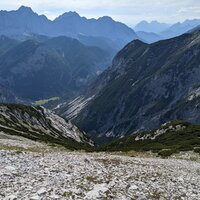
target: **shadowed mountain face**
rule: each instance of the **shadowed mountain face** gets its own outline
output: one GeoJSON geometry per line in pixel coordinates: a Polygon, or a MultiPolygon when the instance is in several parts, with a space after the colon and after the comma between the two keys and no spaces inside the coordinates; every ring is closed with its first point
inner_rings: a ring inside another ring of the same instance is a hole
{"type": "Polygon", "coordinates": [[[91,87],[88,98],[77,100],[82,101],[82,109],[75,109],[76,104],[76,100],[68,105],[69,112],[61,108],[61,114],[71,118],[75,118],[74,121],[84,130],[94,137],[113,136],[119,136],[133,133],[137,131],[156,127],[163,123],[172,119],[181,119],[190,121],[195,123],[200,122],[200,109],[199,105],[200,95],[200,41],[200,30],[168,40],[161,41],[150,45],[137,40],[130,43],[122,50],[119,52],[113,61],[112,67],[106,70],[94,83],[91,87]]]}
{"type": "Polygon", "coordinates": [[[141,40],[146,43],[153,43],[164,39],[163,37],[158,34],[152,32],[148,32],[138,31],[140,32],[136,32],[140,40],[141,40]]]}
{"type": "Polygon", "coordinates": [[[19,41],[12,39],[9,38],[5,36],[0,36],[0,56],[9,50],[14,47],[18,44],[19,44],[19,41]]]}
{"type": "Polygon", "coordinates": [[[9,89],[2,85],[0,85],[0,102],[6,103],[6,102],[8,103],[21,102],[19,101],[23,102],[18,98],[17,98],[15,94],[9,90],[9,89]]]}
{"type": "Polygon", "coordinates": [[[30,8],[22,6],[18,10],[14,11],[0,11],[0,25],[1,29],[0,31],[0,35],[6,35],[10,36],[26,34],[32,33],[54,37],[60,36],[62,35],[77,38],[80,34],[86,36],[98,37],[102,37],[106,38],[110,40],[116,44],[123,44],[119,47],[123,47],[126,44],[132,40],[137,38],[137,36],[133,30],[124,24],[119,22],[114,21],[111,17],[104,17],[97,19],[86,19],[85,17],[81,17],[75,12],[71,12],[65,13],[57,18],[53,21],[48,20],[44,15],[39,16],[38,14],[33,12],[30,8]]]}
{"type": "Polygon", "coordinates": [[[71,95],[81,89],[84,84],[98,73],[104,70],[105,68],[110,62],[111,57],[105,52],[99,48],[95,47],[89,47],[84,45],[75,39],[69,38],[63,36],[47,40],[44,42],[40,42],[29,40],[18,44],[6,51],[0,57],[0,83],[13,91],[16,95],[26,99],[34,100],[46,98],[54,96],[59,96],[65,94],[71,95]]]}
{"type": "Polygon", "coordinates": [[[0,35],[2,35],[0,39],[0,84],[12,91],[16,95],[27,100],[35,100],[64,95],[68,97],[77,93],[90,80],[100,73],[110,65],[112,59],[119,49],[133,39],[138,38],[133,30],[122,23],[116,22],[111,17],[104,17],[97,19],[87,19],[74,12],[65,13],[57,18],[53,21],[49,20],[43,15],[40,16],[30,8],[22,6],[17,11],[0,11],[0,35]],[[77,39],[71,39],[64,36],[69,36],[77,39]]]}

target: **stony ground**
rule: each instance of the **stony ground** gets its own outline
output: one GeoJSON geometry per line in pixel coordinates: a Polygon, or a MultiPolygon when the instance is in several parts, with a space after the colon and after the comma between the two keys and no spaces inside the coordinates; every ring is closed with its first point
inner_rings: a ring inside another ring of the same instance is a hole
{"type": "MultiPolygon", "coordinates": [[[[1,148],[0,153],[0,200],[11,200],[13,199],[26,200],[75,199],[81,199],[94,200],[98,199],[107,200],[111,199],[122,200],[132,200],[136,199],[140,200],[161,199],[183,199],[200,200],[200,163],[196,161],[176,159],[146,158],[115,155],[100,153],[68,152],[54,149],[54,152],[46,151],[42,151],[37,145],[38,151],[31,151],[29,147],[34,145],[32,141],[30,144],[26,141],[26,145],[22,148],[27,148],[27,150],[23,149],[6,148],[1,148]]],[[[4,142],[4,145],[15,145],[16,148],[20,141],[15,138],[10,138],[0,135],[0,147],[4,142]]],[[[20,144],[23,143],[23,139],[20,144]]]]}

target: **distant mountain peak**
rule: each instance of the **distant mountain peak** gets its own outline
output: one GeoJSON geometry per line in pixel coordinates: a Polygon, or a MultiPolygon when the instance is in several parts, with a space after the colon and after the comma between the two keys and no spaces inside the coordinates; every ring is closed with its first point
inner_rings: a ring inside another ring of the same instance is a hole
{"type": "Polygon", "coordinates": [[[143,20],[137,24],[166,24],[161,22],[160,22],[156,20],[149,21],[143,20]]]}
{"type": "Polygon", "coordinates": [[[161,23],[157,21],[158,20],[154,20],[149,23],[161,23]]]}
{"type": "Polygon", "coordinates": [[[98,20],[107,21],[114,21],[111,17],[107,16],[103,16],[103,17],[98,18],[98,20]]]}
{"type": "Polygon", "coordinates": [[[170,24],[159,22],[155,20],[149,22],[144,20],[140,22],[134,27],[135,32],[136,31],[141,31],[148,32],[159,33],[165,30],[171,26],[170,24]]]}
{"type": "Polygon", "coordinates": [[[77,12],[73,11],[68,11],[70,12],[66,12],[61,15],[54,20],[60,20],[66,18],[81,18],[79,14],[77,12]]]}
{"type": "Polygon", "coordinates": [[[147,24],[149,23],[145,20],[142,20],[142,21],[137,24],[147,24]]]}
{"type": "Polygon", "coordinates": [[[61,15],[54,20],[49,20],[43,15],[39,15],[30,8],[25,6],[21,6],[18,10],[9,12],[4,10],[0,16],[1,27],[0,31],[0,35],[21,35],[25,33],[32,33],[42,35],[51,36],[56,36],[63,35],[71,37],[76,37],[80,34],[88,36],[102,37],[110,39],[113,41],[120,40],[119,45],[123,46],[127,43],[136,38],[138,38],[134,31],[124,24],[113,20],[111,17],[105,16],[98,19],[88,19],[85,17],[80,16],[77,12],[67,12],[61,15]],[[113,33],[113,26],[115,30],[115,33],[113,33]]]}
{"type": "Polygon", "coordinates": [[[18,9],[18,11],[23,12],[33,12],[33,11],[30,7],[22,6],[18,9]]]}
{"type": "Polygon", "coordinates": [[[194,29],[200,25],[200,19],[188,19],[183,22],[179,22],[173,25],[161,33],[162,36],[166,39],[178,36],[188,32],[190,32],[194,30],[192,29],[196,30],[194,29]]]}
{"type": "Polygon", "coordinates": [[[73,11],[68,11],[70,12],[66,12],[62,15],[69,16],[76,16],[80,17],[80,16],[77,12],[73,11]]]}

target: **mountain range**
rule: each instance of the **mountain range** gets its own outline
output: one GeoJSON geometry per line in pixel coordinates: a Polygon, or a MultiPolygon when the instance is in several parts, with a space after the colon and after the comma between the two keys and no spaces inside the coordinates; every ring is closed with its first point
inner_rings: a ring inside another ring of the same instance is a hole
{"type": "Polygon", "coordinates": [[[42,105],[46,102],[50,102],[48,106],[61,116],[73,121],[79,128],[87,133],[98,142],[128,135],[158,127],[165,122],[178,119],[196,123],[200,122],[199,110],[200,84],[199,58],[200,38],[199,20],[190,20],[172,25],[156,22],[143,22],[136,26],[137,33],[124,24],[115,21],[109,17],[102,17],[98,19],[88,19],[84,17],[80,17],[78,13],[72,12],[65,13],[52,21],[43,16],[33,12],[31,8],[22,6],[17,11],[0,11],[0,65],[0,102],[36,103],[42,105]]]}
{"type": "Polygon", "coordinates": [[[124,45],[132,40],[137,38],[137,36],[133,30],[124,24],[119,22],[114,21],[113,19],[107,16],[102,17],[98,19],[88,19],[84,17],[80,17],[78,13],[74,12],[67,12],[61,15],[54,20],[53,21],[49,20],[46,16],[42,15],[38,15],[37,13],[33,12],[31,8],[23,6],[21,6],[18,10],[14,11],[0,11],[0,25],[1,29],[0,31],[0,35],[13,36],[27,34],[33,34],[44,35],[53,37],[62,36],[66,36],[76,38],[80,35],[87,36],[106,38],[117,44],[120,44],[120,47],[123,47],[124,45]]]}
{"type": "Polygon", "coordinates": [[[160,33],[161,35],[162,36],[167,39],[168,38],[170,38],[178,36],[191,30],[200,25],[200,20],[198,19],[194,19],[192,20],[185,20],[185,21],[181,23],[179,22],[173,25],[167,29],[165,30],[160,33]]]}
{"type": "Polygon", "coordinates": [[[63,96],[67,98],[75,94],[92,79],[94,78],[111,64],[111,61],[115,54],[125,45],[132,40],[138,38],[134,31],[124,24],[115,21],[109,17],[102,17],[98,19],[88,19],[81,17],[75,12],[71,12],[65,13],[52,21],[43,15],[39,15],[32,11],[30,7],[21,6],[17,11],[0,11],[0,83],[3,88],[7,88],[8,92],[1,88],[1,102],[13,102],[17,99],[22,99],[29,102],[37,100],[63,96]]]}
{"type": "Polygon", "coordinates": [[[53,38],[45,40],[45,42],[40,42],[33,40],[28,40],[21,42],[10,39],[4,36],[0,38],[4,45],[0,45],[0,51],[3,52],[0,56],[0,83],[11,90],[15,95],[28,100],[37,100],[70,93],[70,94],[74,93],[78,90],[90,79],[106,68],[110,63],[112,56],[108,53],[97,47],[87,46],[84,45],[77,40],[63,36],[53,38]]]}
{"type": "Polygon", "coordinates": [[[170,27],[171,25],[172,24],[163,23],[157,22],[159,21],[154,21],[148,22],[144,20],[142,21],[137,24],[136,25],[133,29],[137,32],[139,31],[148,32],[152,32],[158,34],[164,31],[170,27]]]}
{"type": "Polygon", "coordinates": [[[112,66],[102,73],[90,87],[87,95],[77,98],[66,106],[60,106],[59,113],[64,116],[73,120],[80,128],[99,140],[100,138],[119,137],[126,135],[132,134],[136,132],[157,127],[168,120],[179,119],[196,123],[200,123],[199,106],[200,94],[199,90],[200,76],[199,60],[200,56],[200,29],[193,32],[182,35],[178,37],[151,44],[147,44],[138,40],[133,41],[123,48],[116,56],[113,61],[112,66]]]}
{"type": "Polygon", "coordinates": [[[134,30],[130,28],[123,23],[114,21],[110,16],[104,16],[97,19],[89,19],[82,17],[76,12],[67,12],[59,16],[54,20],[50,20],[44,15],[39,15],[30,8],[29,7],[21,6],[18,10],[12,11],[0,11],[0,35],[4,35],[17,39],[21,39],[28,38],[30,34],[33,36],[33,34],[38,35],[51,37],[66,36],[78,39],[82,42],[87,45],[94,45],[100,47],[106,48],[107,47],[112,48],[113,54],[114,54],[122,48],[129,42],[135,39],[142,39],[144,42],[151,43],[164,39],[171,38],[182,34],[192,29],[200,24],[200,20],[196,19],[192,20],[187,20],[181,23],[179,22],[175,24],[161,23],[157,21],[153,21],[149,22],[145,21],[142,21],[135,26],[134,30]]]}
{"type": "Polygon", "coordinates": [[[157,21],[148,22],[146,21],[142,21],[135,26],[134,29],[139,38],[143,40],[144,42],[151,43],[164,39],[167,39],[175,37],[183,34],[191,30],[200,25],[200,20],[198,19],[193,19],[189,20],[185,20],[184,22],[180,22],[173,24],[161,23],[157,21]]]}

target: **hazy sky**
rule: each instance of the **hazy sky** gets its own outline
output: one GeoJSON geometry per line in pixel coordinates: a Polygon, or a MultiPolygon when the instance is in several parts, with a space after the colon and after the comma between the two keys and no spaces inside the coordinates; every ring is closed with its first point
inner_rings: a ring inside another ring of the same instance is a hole
{"type": "Polygon", "coordinates": [[[200,18],[200,0],[0,0],[0,10],[14,10],[23,5],[31,7],[35,11],[40,14],[45,14],[48,18],[53,19],[64,12],[71,11],[76,11],[82,16],[89,18],[97,18],[105,15],[110,16],[116,20],[123,22],[129,25],[133,25],[142,20],[148,20],[146,21],[157,20],[163,22],[168,22],[173,23],[179,21],[183,21],[186,19],[200,18]]]}

